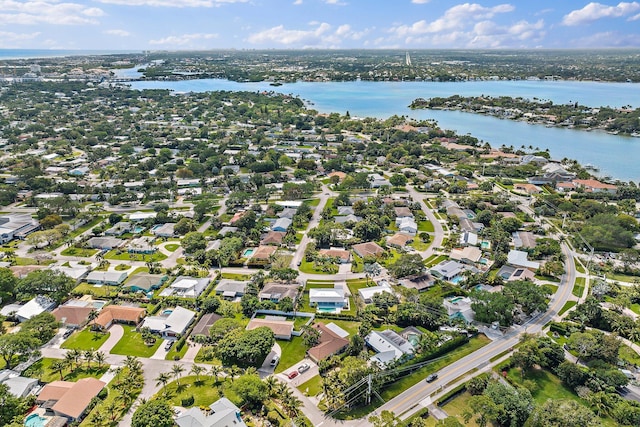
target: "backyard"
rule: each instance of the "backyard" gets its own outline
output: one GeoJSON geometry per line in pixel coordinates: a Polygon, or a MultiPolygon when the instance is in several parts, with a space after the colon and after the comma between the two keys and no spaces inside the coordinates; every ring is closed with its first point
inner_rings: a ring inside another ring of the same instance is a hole
{"type": "MultiPolygon", "coordinates": [[[[90,369],[87,365],[81,358],[78,364],[74,364],[73,370],[68,364],[62,371],[62,378],[66,381],[76,381],[83,378],[93,377],[98,379],[108,371],[109,365],[104,364],[98,368],[98,363],[92,362],[90,369]]],[[[60,372],[51,368],[55,362],[63,360],[51,358],[43,358],[31,365],[24,373],[25,376],[39,379],[42,383],[47,383],[61,379],[60,372]]]]}

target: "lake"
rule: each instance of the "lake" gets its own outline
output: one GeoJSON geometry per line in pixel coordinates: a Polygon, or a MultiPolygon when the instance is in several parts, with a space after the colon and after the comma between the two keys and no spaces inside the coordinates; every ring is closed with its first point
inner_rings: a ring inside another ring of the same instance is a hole
{"type": "MultiPolygon", "coordinates": [[[[561,81],[496,81],[443,83],[435,82],[306,82],[290,83],[275,87],[266,82],[248,83],[239,83],[221,79],[203,79],[179,81],[138,81],[130,83],[133,89],[169,89],[179,92],[196,92],[221,90],[240,91],[272,91],[296,95],[308,102],[312,108],[324,113],[337,112],[343,114],[348,111],[352,116],[386,118],[393,115],[405,115],[412,118],[436,120],[442,128],[454,130],[460,134],[470,134],[496,147],[504,145],[513,147],[530,146],[548,149],[554,159],[570,158],[599,167],[601,176],[609,176],[622,180],[640,181],[640,138],[611,135],[604,132],[591,132],[534,125],[456,111],[432,110],[412,110],[407,107],[415,98],[446,97],[453,95],[469,96],[486,95],[547,99],[557,103],[575,103],[595,107],[607,105],[617,107],[627,105],[636,108],[640,106],[640,84],[561,81]]],[[[134,68],[126,71],[119,70],[120,75],[134,77],[138,75],[134,68]]]]}

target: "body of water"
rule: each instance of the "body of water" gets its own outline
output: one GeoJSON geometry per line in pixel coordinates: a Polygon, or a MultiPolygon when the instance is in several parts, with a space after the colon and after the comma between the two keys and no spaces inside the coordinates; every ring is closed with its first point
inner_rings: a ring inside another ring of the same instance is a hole
{"type": "MultiPolygon", "coordinates": [[[[219,79],[202,79],[179,81],[138,81],[131,84],[133,89],[169,89],[179,92],[196,92],[221,90],[240,91],[272,91],[299,96],[310,103],[312,108],[324,113],[337,112],[343,114],[348,111],[352,116],[386,118],[393,115],[404,115],[418,119],[432,119],[437,121],[442,128],[454,130],[460,134],[470,134],[496,147],[503,145],[518,148],[523,145],[548,149],[554,159],[570,158],[599,167],[601,176],[609,176],[622,180],[640,181],[640,138],[611,135],[604,132],[591,132],[559,128],[552,128],[456,111],[432,110],[412,110],[407,107],[416,98],[444,97],[454,95],[468,96],[483,95],[549,99],[556,103],[578,103],[592,107],[630,105],[636,108],[640,106],[640,84],[560,81],[499,81],[446,83],[426,82],[330,82],[326,83],[304,82],[293,83],[275,87],[266,82],[240,83],[219,79]]],[[[126,75],[133,77],[135,70],[129,70],[126,75]]]]}
{"type": "Polygon", "coordinates": [[[122,51],[92,50],[69,50],[47,49],[0,49],[0,60],[15,59],[19,59],[57,57],[93,55],[125,54],[138,53],[140,51],[122,51]]]}

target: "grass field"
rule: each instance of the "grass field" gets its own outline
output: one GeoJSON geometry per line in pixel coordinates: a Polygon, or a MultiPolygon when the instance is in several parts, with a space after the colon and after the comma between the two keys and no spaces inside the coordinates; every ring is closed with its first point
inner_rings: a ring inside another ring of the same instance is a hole
{"type": "Polygon", "coordinates": [[[96,254],[99,251],[96,249],[88,249],[72,247],[69,247],[61,252],[61,255],[66,256],[86,257],[90,257],[96,254]]]}
{"type": "Polygon", "coordinates": [[[99,333],[91,331],[89,327],[83,330],[72,334],[60,347],[67,349],[92,350],[90,349],[98,350],[111,334],[109,333],[99,333]]]}
{"type": "Polygon", "coordinates": [[[418,225],[418,232],[434,232],[434,228],[433,224],[430,221],[426,220],[424,221],[420,221],[418,225]]]}
{"type": "Polygon", "coordinates": [[[281,360],[275,370],[275,373],[280,373],[304,359],[307,348],[304,344],[301,337],[294,336],[290,341],[285,341],[279,340],[276,342],[280,345],[282,352],[281,360]]]}
{"type": "Polygon", "coordinates": [[[114,347],[111,352],[113,354],[128,355],[149,358],[154,354],[163,341],[162,339],[157,339],[154,345],[148,346],[143,342],[141,334],[135,331],[135,327],[126,325],[123,325],[124,330],[124,334],[123,336],[114,347]]]}
{"type": "Polygon", "coordinates": [[[127,252],[120,252],[120,254],[118,250],[111,250],[104,255],[105,259],[117,260],[130,261],[128,260],[147,262],[157,262],[165,260],[168,257],[160,252],[146,255],[142,254],[131,254],[127,252]]]}
{"type": "Polygon", "coordinates": [[[448,415],[456,418],[461,424],[470,426],[475,427],[478,425],[475,421],[476,416],[467,423],[464,422],[463,414],[467,408],[467,404],[468,400],[471,396],[469,392],[464,392],[452,399],[448,402],[442,408],[448,415]]]}
{"type": "Polygon", "coordinates": [[[579,278],[576,278],[574,286],[572,290],[572,294],[577,297],[580,298],[582,297],[585,287],[586,283],[586,279],[582,277],[577,277],[579,278]]]}
{"type": "Polygon", "coordinates": [[[562,308],[558,313],[558,315],[561,315],[571,308],[576,305],[576,302],[574,301],[567,301],[562,308]]]}
{"type": "Polygon", "coordinates": [[[187,351],[189,347],[186,343],[185,343],[180,350],[181,351],[176,351],[176,346],[174,345],[172,346],[170,351],[166,354],[165,360],[176,360],[176,357],[178,358],[177,360],[182,359],[187,351]]]}
{"type": "Polygon", "coordinates": [[[298,388],[301,392],[307,396],[315,396],[322,391],[322,376],[317,375],[312,378],[304,383],[300,384],[298,388]]]}
{"type": "MultiPolygon", "coordinates": [[[[43,358],[32,365],[25,371],[24,375],[33,378],[37,378],[42,382],[47,383],[58,380],[61,380],[60,373],[51,369],[52,364],[61,359],[43,358]]],[[[109,365],[102,365],[99,369],[95,362],[91,362],[91,368],[88,368],[86,362],[82,361],[81,360],[79,368],[74,366],[75,369],[71,369],[68,365],[62,372],[62,377],[64,380],[74,382],[80,379],[90,377],[99,378],[109,369],[109,365]]]]}
{"type": "Polygon", "coordinates": [[[104,298],[117,296],[119,288],[115,286],[111,286],[105,285],[102,286],[98,285],[91,285],[87,283],[82,283],[75,288],[74,288],[72,292],[78,294],[86,294],[104,298]]]}
{"type": "Polygon", "coordinates": [[[172,243],[164,246],[164,248],[168,251],[173,252],[177,250],[180,246],[181,245],[177,244],[172,243]]]}

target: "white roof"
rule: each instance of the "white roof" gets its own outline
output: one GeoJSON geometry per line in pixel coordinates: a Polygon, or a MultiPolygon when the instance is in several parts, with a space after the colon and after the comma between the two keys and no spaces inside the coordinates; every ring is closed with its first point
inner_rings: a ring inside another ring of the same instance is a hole
{"type": "Polygon", "coordinates": [[[508,256],[507,263],[517,266],[529,268],[534,270],[539,268],[540,263],[528,260],[528,253],[523,251],[515,250],[509,250],[508,256]]]}
{"type": "Polygon", "coordinates": [[[29,319],[54,307],[55,307],[55,302],[48,298],[43,296],[37,296],[23,305],[17,310],[16,315],[20,318],[29,319]]]}
{"type": "Polygon", "coordinates": [[[414,351],[413,345],[405,339],[393,331],[391,330],[386,330],[381,332],[375,331],[370,332],[365,339],[368,345],[376,351],[376,352],[384,354],[387,352],[394,352],[394,360],[400,358],[405,354],[412,354],[414,351]]]}
{"type": "Polygon", "coordinates": [[[198,283],[198,281],[194,279],[181,279],[181,280],[172,284],[171,287],[175,288],[186,289],[192,288],[196,286],[198,283]]]}
{"type": "Polygon", "coordinates": [[[321,302],[343,302],[345,298],[344,288],[311,288],[309,291],[310,302],[314,303],[321,302]]]}
{"type": "Polygon", "coordinates": [[[8,388],[11,394],[17,397],[23,397],[28,394],[28,392],[38,384],[38,380],[36,379],[18,376],[10,378],[3,382],[8,388]]]}
{"type": "Polygon", "coordinates": [[[346,338],[349,334],[349,333],[334,323],[332,322],[325,325],[326,327],[337,335],[342,338],[346,338]]]}
{"type": "Polygon", "coordinates": [[[375,294],[378,294],[383,292],[387,292],[393,294],[391,288],[387,285],[382,285],[378,286],[363,288],[358,290],[359,293],[364,300],[371,300],[375,294]]]}
{"type": "Polygon", "coordinates": [[[142,220],[151,218],[155,218],[157,216],[157,212],[138,212],[140,211],[129,214],[129,219],[132,220],[142,220]]]}

